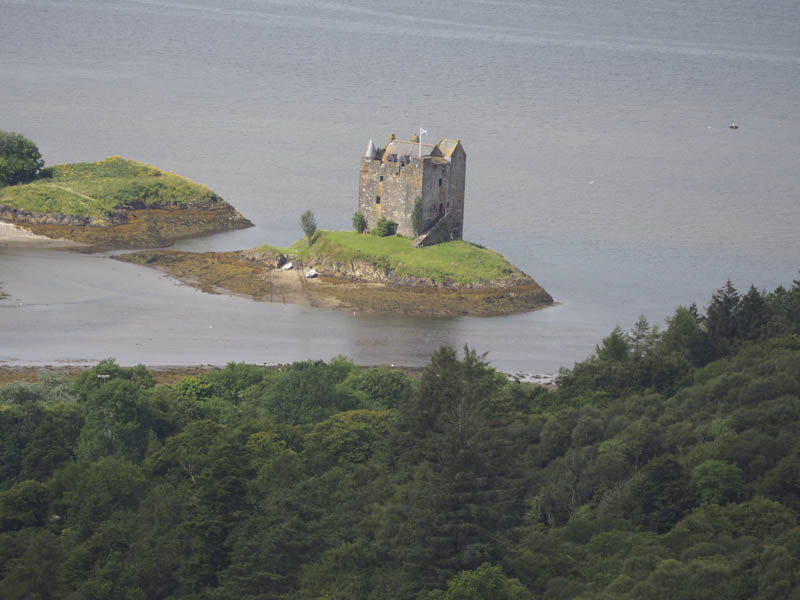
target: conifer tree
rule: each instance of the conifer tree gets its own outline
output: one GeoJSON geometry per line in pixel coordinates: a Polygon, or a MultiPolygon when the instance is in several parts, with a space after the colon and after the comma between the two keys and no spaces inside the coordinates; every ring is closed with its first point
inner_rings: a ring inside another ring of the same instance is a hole
{"type": "Polygon", "coordinates": [[[459,361],[453,348],[442,347],[434,355],[422,375],[418,394],[401,407],[399,440],[405,460],[410,467],[410,481],[399,488],[394,500],[388,507],[395,522],[381,533],[389,553],[413,568],[416,576],[428,586],[440,586],[458,572],[470,569],[497,558],[498,544],[495,534],[501,521],[507,525],[520,519],[523,484],[519,472],[515,436],[509,432],[511,418],[500,394],[504,379],[486,364],[485,357],[466,347],[463,360],[459,361]]]}

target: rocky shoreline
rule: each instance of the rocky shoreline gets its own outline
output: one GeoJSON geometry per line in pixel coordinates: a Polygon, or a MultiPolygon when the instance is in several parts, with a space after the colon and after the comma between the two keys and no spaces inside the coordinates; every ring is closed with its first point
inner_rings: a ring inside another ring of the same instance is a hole
{"type": "Polygon", "coordinates": [[[20,208],[16,208],[0,203],[0,221],[12,223],[19,225],[32,226],[48,225],[70,227],[113,227],[129,223],[132,215],[145,210],[170,211],[194,210],[199,211],[222,211],[229,212],[233,210],[239,218],[248,221],[219,196],[215,195],[209,198],[195,200],[191,206],[150,201],[148,207],[141,203],[130,204],[109,212],[102,216],[88,216],[60,213],[40,213],[20,208]]]}
{"type": "Polygon", "coordinates": [[[480,280],[468,284],[457,282],[447,278],[442,281],[428,278],[400,275],[393,269],[386,269],[364,260],[355,260],[346,262],[315,258],[313,262],[313,268],[323,275],[340,280],[346,280],[359,283],[377,283],[396,287],[413,288],[425,288],[467,291],[505,289],[509,290],[530,285],[534,280],[518,269],[514,268],[508,276],[492,281],[480,280]]]}
{"type": "Polygon", "coordinates": [[[252,223],[223,200],[194,208],[179,207],[117,210],[103,218],[61,214],[44,214],[0,206],[0,221],[17,226],[35,235],[57,240],[68,240],[82,245],[85,251],[101,251],[113,249],[137,249],[169,246],[179,239],[250,227],[252,223]]]}

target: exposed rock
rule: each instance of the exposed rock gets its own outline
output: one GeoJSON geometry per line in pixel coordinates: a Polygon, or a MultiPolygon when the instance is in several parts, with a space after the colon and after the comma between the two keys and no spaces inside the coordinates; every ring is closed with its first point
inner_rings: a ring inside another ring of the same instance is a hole
{"type": "Polygon", "coordinates": [[[115,211],[106,221],[73,215],[49,215],[7,210],[0,214],[0,220],[22,225],[36,234],[56,239],[66,239],[90,245],[90,250],[151,248],[168,246],[178,239],[249,227],[253,224],[229,205],[209,209],[192,209],[115,211]]]}
{"type": "Polygon", "coordinates": [[[523,286],[538,285],[533,279],[523,272],[515,268],[505,277],[492,281],[478,281],[467,284],[456,282],[448,278],[443,281],[397,274],[394,269],[381,267],[369,262],[357,259],[350,262],[342,262],[318,259],[310,262],[321,275],[363,283],[377,283],[388,284],[399,287],[444,289],[455,290],[479,290],[500,289],[509,290],[516,287],[523,286]]]}
{"type": "Polygon", "coordinates": [[[24,226],[37,234],[57,239],[66,239],[91,245],[96,249],[161,247],[169,245],[178,239],[253,226],[252,223],[216,194],[206,198],[199,198],[192,202],[191,206],[148,200],[147,205],[134,202],[109,212],[103,216],[87,216],[58,213],[40,213],[0,204],[0,221],[24,226]]]}
{"type": "Polygon", "coordinates": [[[56,213],[38,213],[9,207],[5,205],[0,205],[0,220],[16,224],[33,225],[56,225],[70,227],[88,227],[113,226],[127,223],[128,219],[127,214],[118,211],[105,218],[56,213]]]}
{"type": "Polygon", "coordinates": [[[271,250],[256,248],[245,250],[238,252],[245,260],[259,262],[268,267],[275,268],[280,268],[284,266],[288,260],[285,254],[271,250]]]}

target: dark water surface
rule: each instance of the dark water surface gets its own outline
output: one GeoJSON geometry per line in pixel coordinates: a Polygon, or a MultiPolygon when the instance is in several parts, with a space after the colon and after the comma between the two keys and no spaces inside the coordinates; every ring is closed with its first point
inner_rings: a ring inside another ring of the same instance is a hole
{"type": "Polygon", "coordinates": [[[738,287],[789,285],[800,267],[800,123],[800,4],[793,0],[764,3],[633,0],[602,2],[452,1],[399,3],[237,0],[229,2],[70,1],[0,0],[0,129],[19,131],[37,142],[48,163],[98,160],[114,153],[144,161],[208,184],[258,225],[254,229],[185,242],[186,249],[236,249],[268,243],[286,245],[300,237],[299,213],[312,208],[322,228],[347,228],[357,204],[358,162],[370,137],[380,146],[390,131],[405,137],[422,125],[432,137],[460,137],[468,155],[465,238],[499,250],[543,285],[562,304],[547,310],[512,317],[432,320],[369,316],[258,303],[195,292],[144,268],[92,256],[50,251],[0,250],[0,288],[10,296],[0,302],[0,361],[29,364],[113,357],[124,363],[170,364],[284,361],[344,354],[364,363],[420,364],[438,344],[473,345],[504,371],[551,371],[585,357],[616,323],[628,328],[641,313],[658,322],[680,303],[703,302],[729,277],[738,287]]]}

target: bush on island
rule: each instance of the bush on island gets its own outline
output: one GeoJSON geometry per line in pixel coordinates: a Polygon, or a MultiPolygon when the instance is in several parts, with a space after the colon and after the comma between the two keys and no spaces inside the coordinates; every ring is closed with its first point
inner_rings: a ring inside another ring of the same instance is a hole
{"type": "Polygon", "coordinates": [[[397,224],[393,221],[381,218],[377,223],[370,233],[377,236],[384,237],[394,235],[397,229],[397,224]]]}

